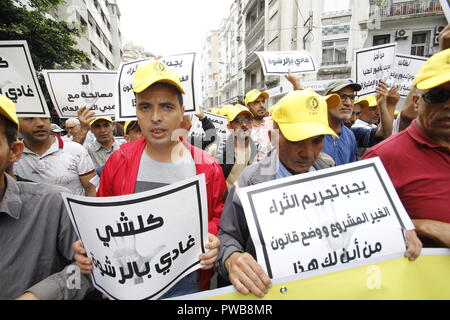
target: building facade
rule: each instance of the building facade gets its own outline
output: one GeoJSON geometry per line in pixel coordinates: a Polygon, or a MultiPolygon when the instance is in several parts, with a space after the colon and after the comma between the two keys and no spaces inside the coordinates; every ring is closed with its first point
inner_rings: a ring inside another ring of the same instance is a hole
{"type": "Polygon", "coordinates": [[[445,16],[438,0],[419,0],[413,1],[393,0],[235,0],[230,9],[230,16],[221,25],[219,38],[221,46],[219,61],[221,61],[218,101],[221,105],[238,100],[253,88],[268,91],[271,96],[269,106],[274,104],[286,93],[293,89],[283,76],[264,76],[256,51],[285,51],[303,49],[313,54],[319,67],[318,73],[301,75],[303,85],[321,91],[331,79],[345,79],[352,78],[353,51],[376,45],[397,42],[399,53],[423,56],[430,56],[438,50],[438,34],[447,24],[445,16]]]}
{"type": "Polygon", "coordinates": [[[123,54],[122,49],[122,37],[120,29],[120,18],[121,14],[118,6],[116,0],[67,0],[65,3],[59,6],[53,11],[52,16],[57,20],[75,24],[81,26],[82,32],[82,37],[78,39],[77,48],[87,53],[89,57],[88,62],[83,67],[87,69],[91,69],[110,70],[117,69],[121,62],[123,54]]]}

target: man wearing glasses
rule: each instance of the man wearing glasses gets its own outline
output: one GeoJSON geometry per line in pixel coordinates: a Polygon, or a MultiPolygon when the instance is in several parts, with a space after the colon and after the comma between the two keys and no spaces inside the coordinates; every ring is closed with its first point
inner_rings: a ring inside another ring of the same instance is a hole
{"type": "Polygon", "coordinates": [[[363,158],[380,157],[387,171],[406,210],[414,223],[417,233],[422,240],[425,247],[445,247],[450,248],[450,212],[449,208],[450,200],[450,48],[433,55],[425,64],[416,76],[413,85],[417,89],[417,94],[414,98],[417,111],[417,117],[407,129],[374,147],[368,150],[363,158]]]}
{"type": "Polygon", "coordinates": [[[224,176],[226,180],[228,189],[230,189],[241,173],[246,167],[255,161],[258,150],[257,145],[251,138],[252,122],[253,114],[249,109],[239,104],[237,104],[229,109],[227,114],[228,122],[227,127],[231,133],[228,137],[225,143],[220,146],[216,154],[216,158],[221,166],[224,176]]]}
{"type": "Polygon", "coordinates": [[[328,110],[329,125],[338,136],[338,138],[330,135],[325,136],[324,145],[322,151],[331,156],[337,165],[358,161],[357,151],[357,147],[369,147],[374,145],[390,135],[392,130],[393,115],[390,115],[387,108],[387,102],[388,88],[385,83],[380,82],[376,90],[377,93],[376,98],[380,111],[380,125],[376,128],[371,129],[365,128],[355,128],[349,129],[344,124],[344,120],[349,120],[352,116],[355,98],[355,91],[361,90],[361,86],[348,80],[338,80],[330,83],[325,90],[323,95],[338,94],[341,98],[341,104],[336,108],[332,108],[328,110]]]}

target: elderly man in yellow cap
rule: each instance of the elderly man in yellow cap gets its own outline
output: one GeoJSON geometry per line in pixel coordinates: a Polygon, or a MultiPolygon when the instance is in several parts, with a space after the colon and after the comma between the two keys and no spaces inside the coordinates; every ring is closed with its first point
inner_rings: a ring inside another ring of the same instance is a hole
{"type": "MultiPolygon", "coordinates": [[[[244,294],[252,293],[260,297],[264,296],[270,286],[271,282],[267,275],[256,261],[255,249],[249,234],[243,209],[236,189],[297,174],[329,167],[327,163],[319,157],[325,135],[336,135],[328,126],[327,109],[327,103],[324,98],[310,90],[293,91],[284,97],[271,109],[271,114],[275,127],[268,132],[277,147],[270,151],[265,159],[244,169],[234,186],[230,190],[226,200],[221,220],[219,236],[221,243],[216,269],[221,277],[222,281],[231,282],[238,291],[244,294]]],[[[335,99],[330,99],[330,106],[335,107],[341,102],[337,95],[335,99]]]]}
{"type": "Polygon", "coordinates": [[[227,118],[228,122],[227,127],[231,134],[227,138],[226,142],[222,142],[215,156],[222,168],[224,176],[227,182],[227,187],[231,188],[234,183],[244,169],[255,161],[258,148],[255,142],[251,139],[252,121],[253,115],[249,109],[239,104],[229,108],[227,118]]]}
{"type": "MultiPolygon", "coordinates": [[[[325,135],[337,135],[328,125],[328,108],[336,107],[341,103],[338,95],[330,95],[327,100],[310,89],[291,92],[281,99],[271,110],[271,115],[274,122],[274,130],[270,131],[271,139],[278,140],[277,147],[271,151],[263,161],[246,168],[230,191],[226,200],[220,225],[219,237],[221,241],[219,257],[215,266],[222,278],[229,280],[238,291],[244,294],[253,293],[261,298],[266,294],[271,285],[271,281],[267,274],[257,262],[255,248],[250,236],[242,205],[236,189],[290,176],[327,168],[330,166],[320,157],[325,135]]],[[[418,251],[409,251],[408,254],[412,260],[418,255],[418,251]]]]}
{"type": "Polygon", "coordinates": [[[361,108],[358,117],[352,127],[361,127],[370,129],[372,128],[376,128],[380,120],[380,114],[376,97],[374,94],[369,96],[363,97],[354,102],[354,108],[358,106],[361,108]]]}
{"type": "Polygon", "coordinates": [[[95,196],[96,192],[95,187],[90,181],[95,175],[95,169],[91,159],[87,152],[80,144],[70,141],[64,140],[59,136],[52,135],[50,129],[51,124],[49,118],[33,117],[23,117],[19,119],[19,131],[24,140],[25,148],[21,160],[14,165],[14,174],[26,179],[36,182],[43,182],[68,188],[74,195],[80,195],[95,196]]]}
{"type": "MultiPolygon", "coordinates": [[[[209,241],[205,245],[207,252],[199,257],[202,270],[192,272],[183,278],[161,297],[165,298],[192,293],[209,288],[209,284],[213,266],[217,257],[218,247],[220,243],[216,236],[223,206],[223,201],[222,197],[226,189],[226,184],[220,167],[214,159],[202,150],[191,145],[178,135],[184,115],[183,97],[184,91],[179,76],[158,59],[136,68],[133,90],[136,96],[136,115],[143,136],[135,141],[127,143],[121,145],[119,150],[113,153],[102,170],[99,189],[97,193],[98,197],[126,195],[150,190],[177,182],[199,174],[204,174],[207,186],[208,222],[209,241]]],[[[83,273],[90,273],[92,269],[92,261],[85,256],[85,251],[79,241],[74,244],[77,253],[75,258],[83,273]]]]}
{"type": "Polygon", "coordinates": [[[434,246],[450,248],[450,212],[449,208],[450,200],[450,48],[433,55],[424,65],[415,77],[413,84],[417,90],[417,94],[414,98],[417,110],[417,117],[407,129],[368,150],[363,158],[379,157],[383,163],[405,208],[416,227],[416,231],[423,241],[425,247],[434,246]]]}
{"type": "Polygon", "coordinates": [[[109,117],[99,117],[90,121],[90,129],[96,140],[86,145],[85,146],[94,164],[95,168],[103,167],[110,156],[113,152],[119,149],[120,143],[114,138],[113,133],[113,120],[109,117]]]}
{"type": "Polygon", "coordinates": [[[273,124],[269,117],[267,117],[266,100],[269,99],[269,94],[263,90],[262,92],[256,89],[253,89],[246,94],[245,99],[245,106],[253,113],[252,130],[251,137],[255,143],[258,143],[259,147],[258,153],[256,157],[256,161],[258,162],[264,159],[269,151],[273,148],[269,138],[268,133],[273,127],[273,124]]]}

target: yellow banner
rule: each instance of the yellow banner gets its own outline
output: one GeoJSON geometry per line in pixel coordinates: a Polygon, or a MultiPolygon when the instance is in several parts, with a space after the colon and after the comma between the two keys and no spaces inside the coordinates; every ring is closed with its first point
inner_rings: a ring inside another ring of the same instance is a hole
{"type": "MultiPolygon", "coordinates": [[[[285,283],[273,285],[264,299],[271,300],[393,300],[405,299],[424,300],[430,299],[437,300],[445,300],[450,299],[450,255],[422,255],[414,263],[404,258],[399,258],[378,263],[354,268],[285,283]]],[[[245,296],[239,293],[235,292],[227,294],[211,296],[206,299],[231,300],[245,300],[260,299],[253,295],[245,296]]]]}

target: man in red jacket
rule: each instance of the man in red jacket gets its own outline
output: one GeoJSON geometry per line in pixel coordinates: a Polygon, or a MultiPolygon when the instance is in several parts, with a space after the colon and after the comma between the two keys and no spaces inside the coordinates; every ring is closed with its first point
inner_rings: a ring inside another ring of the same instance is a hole
{"type": "MultiPolygon", "coordinates": [[[[108,160],[102,172],[99,189],[97,193],[98,197],[123,195],[146,191],[177,182],[199,174],[205,174],[208,203],[209,233],[209,242],[205,247],[210,250],[199,257],[204,269],[188,275],[168,291],[162,298],[192,293],[200,290],[209,288],[209,281],[212,274],[211,270],[217,257],[220,242],[216,236],[223,206],[223,194],[226,189],[226,185],[221,168],[213,158],[203,151],[194,147],[181,138],[179,132],[184,113],[183,98],[184,91],[181,85],[180,78],[160,61],[153,61],[139,67],[136,71],[133,90],[136,96],[136,113],[139,125],[142,131],[143,137],[135,141],[121,145],[120,149],[113,153],[108,160]]],[[[73,246],[77,253],[75,259],[83,272],[90,272],[92,268],[91,261],[87,258],[80,242],[76,242],[73,246]]]]}

